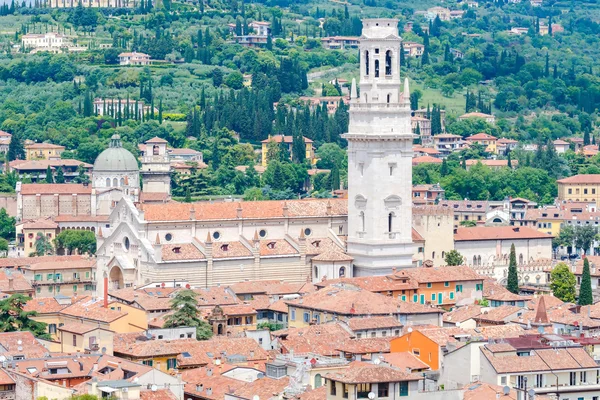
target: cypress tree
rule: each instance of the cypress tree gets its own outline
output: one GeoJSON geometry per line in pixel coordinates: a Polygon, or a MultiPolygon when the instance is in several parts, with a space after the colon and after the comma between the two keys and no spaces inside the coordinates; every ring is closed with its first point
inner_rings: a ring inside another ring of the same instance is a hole
{"type": "Polygon", "coordinates": [[[550,74],[549,69],[549,55],[547,51],[546,55],[545,64],[545,76],[548,77],[549,77],[550,74]]]}
{"type": "Polygon", "coordinates": [[[329,175],[329,185],[331,190],[339,190],[340,188],[340,174],[338,166],[334,163],[329,175]]]}
{"type": "Polygon", "coordinates": [[[23,141],[20,133],[14,132],[11,138],[11,141],[9,145],[8,154],[8,161],[11,161],[19,159],[25,159],[25,153],[23,145],[23,141]]]}
{"type": "Polygon", "coordinates": [[[578,305],[589,305],[593,304],[593,298],[591,282],[590,270],[589,261],[587,257],[585,257],[584,260],[579,294],[578,305]]]}
{"type": "Polygon", "coordinates": [[[53,177],[52,170],[50,166],[48,166],[47,169],[45,178],[45,182],[50,184],[54,183],[53,177]]]}
{"type": "Polygon", "coordinates": [[[162,97],[159,101],[158,118],[159,125],[163,123],[163,114],[162,101],[162,97]]]}
{"type": "Polygon", "coordinates": [[[509,150],[507,157],[507,164],[508,168],[512,168],[512,164],[510,151],[509,150]]]}
{"type": "Polygon", "coordinates": [[[507,285],[507,289],[511,292],[515,294],[519,294],[519,287],[518,276],[516,255],[514,243],[511,246],[509,267],[508,270],[507,285]]]}
{"type": "Polygon", "coordinates": [[[447,176],[449,173],[449,168],[447,164],[445,157],[442,162],[441,169],[440,167],[440,172],[441,176],[447,176]]]}
{"type": "Polygon", "coordinates": [[[589,145],[590,143],[590,135],[588,131],[585,131],[584,133],[583,140],[583,144],[585,145],[589,145]]]}
{"type": "Polygon", "coordinates": [[[58,183],[65,183],[65,179],[63,169],[60,167],[59,166],[57,173],[57,177],[56,175],[55,182],[58,183]]]}

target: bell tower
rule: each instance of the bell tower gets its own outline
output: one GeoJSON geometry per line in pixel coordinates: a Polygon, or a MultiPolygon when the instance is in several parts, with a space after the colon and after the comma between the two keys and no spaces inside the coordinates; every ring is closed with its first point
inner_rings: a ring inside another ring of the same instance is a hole
{"type": "Polygon", "coordinates": [[[354,259],[353,276],[381,275],[391,273],[393,268],[399,269],[412,267],[413,246],[412,239],[412,149],[413,140],[408,79],[404,80],[403,90],[401,90],[400,68],[400,38],[398,34],[398,19],[364,19],[360,46],[360,96],[357,91],[356,80],[352,81],[349,129],[348,133],[342,136],[348,140],[348,230],[347,251],[354,259]]]}

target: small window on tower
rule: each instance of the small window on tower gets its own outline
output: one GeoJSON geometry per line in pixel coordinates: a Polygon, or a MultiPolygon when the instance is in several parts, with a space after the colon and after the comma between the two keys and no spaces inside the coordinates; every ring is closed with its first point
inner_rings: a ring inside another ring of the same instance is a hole
{"type": "Polygon", "coordinates": [[[364,170],[364,164],[362,163],[359,164],[359,169],[361,177],[363,176],[364,170]]]}
{"type": "Polygon", "coordinates": [[[375,50],[375,54],[379,54],[379,50],[377,47],[375,50]]]}
{"type": "Polygon", "coordinates": [[[379,77],[379,60],[375,60],[375,76],[376,78],[379,77]]]}

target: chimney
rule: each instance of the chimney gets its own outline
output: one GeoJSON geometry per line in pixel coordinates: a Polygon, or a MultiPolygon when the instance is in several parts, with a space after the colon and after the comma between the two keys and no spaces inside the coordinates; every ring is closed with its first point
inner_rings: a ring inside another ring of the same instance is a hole
{"type": "Polygon", "coordinates": [[[12,291],[14,288],[14,277],[12,276],[8,276],[8,287],[9,291],[12,291]]]}
{"type": "Polygon", "coordinates": [[[242,204],[238,202],[238,206],[236,210],[237,214],[237,218],[241,219],[243,215],[243,210],[241,205],[242,204]]]}
{"type": "Polygon", "coordinates": [[[93,371],[97,371],[98,369],[98,364],[96,361],[93,365],[93,371]]]}
{"type": "Polygon", "coordinates": [[[192,221],[196,219],[196,214],[194,206],[192,205],[191,209],[190,210],[190,220],[192,220],[192,221]]]}
{"type": "Polygon", "coordinates": [[[108,276],[106,272],[104,272],[104,286],[103,291],[104,299],[103,306],[104,308],[108,308],[108,276]]]}

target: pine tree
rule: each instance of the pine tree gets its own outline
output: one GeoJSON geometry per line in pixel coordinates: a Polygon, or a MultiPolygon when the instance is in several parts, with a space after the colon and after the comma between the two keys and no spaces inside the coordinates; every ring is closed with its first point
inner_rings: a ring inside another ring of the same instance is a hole
{"type": "Polygon", "coordinates": [[[46,171],[45,182],[49,184],[55,183],[54,182],[52,170],[50,166],[48,166],[46,171]]]}
{"type": "Polygon", "coordinates": [[[517,266],[516,253],[514,243],[511,246],[507,282],[507,288],[511,293],[518,294],[519,292],[519,287],[517,266]]]}
{"type": "Polygon", "coordinates": [[[549,55],[547,51],[545,61],[545,76],[548,77],[549,77],[550,74],[549,69],[549,55]]]}
{"type": "Polygon", "coordinates": [[[583,268],[581,280],[578,304],[584,306],[593,304],[593,296],[592,291],[590,269],[588,257],[584,257],[583,268]]]}
{"type": "Polygon", "coordinates": [[[306,146],[304,142],[303,138],[298,132],[293,135],[292,151],[293,155],[293,161],[296,163],[303,163],[306,157],[306,146]]]}

